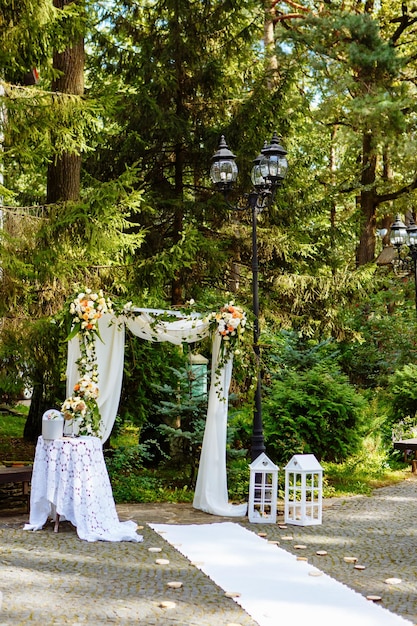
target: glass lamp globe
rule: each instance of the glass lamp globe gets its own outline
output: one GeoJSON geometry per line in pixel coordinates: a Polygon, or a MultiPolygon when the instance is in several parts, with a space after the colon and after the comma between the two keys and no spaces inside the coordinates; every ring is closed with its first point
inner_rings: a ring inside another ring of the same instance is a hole
{"type": "Polygon", "coordinates": [[[407,230],[408,240],[408,245],[411,247],[417,248],[417,226],[412,218],[410,218],[410,222],[409,225],[406,230],[407,230]]]}
{"type": "Polygon", "coordinates": [[[391,227],[390,236],[390,240],[391,244],[398,247],[404,245],[407,241],[408,237],[407,234],[407,230],[405,225],[400,216],[401,215],[397,215],[395,220],[391,227]]]}
{"type": "Polygon", "coordinates": [[[279,139],[276,133],[274,133],[270,144],[265,147],[262,151],[263,157],[260,163],[260,167],[263,177],[270,182],[271,185],[274,186],[284,179],[287,173],[288,163],[286,156],[287,153],[279,143],[279,139]]]}
{"type": "Polygon", "coordinates": [[[259,154],[253,162],[253,166],[251,172],[251,180],[254,187],[259,189],[264,187],[266,182],[264,175],[265,171],[261,164],[261,163],[264,158],[262,154],[259,154]]]}
{"type": "Polygon", "coordinates": [[[232,187],[237,178],[238,173],[238,169],[235,161],[236,157],[228,148],[224,136],[222,136],[219,144],[219,148],[212,158],[212,163],[210,171],[210,176],[214,185],[221,189],[228,189],[232,187]]]}

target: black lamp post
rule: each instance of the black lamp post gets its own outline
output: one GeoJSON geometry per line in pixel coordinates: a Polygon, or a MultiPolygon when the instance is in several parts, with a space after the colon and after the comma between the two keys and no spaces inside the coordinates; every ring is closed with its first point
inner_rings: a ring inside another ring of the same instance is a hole
{"type": "Polygon", "coordinates": [[[280,146],[278,137],[275,132],[270,143],[265,145],[258,157],[254,160],[251,175],[253,190],[244,197],[246,201],[244,206],[233,206],[227,199],[237,178],[238,169],[235,161],[236,157],[229,149],[223,135],[220,141],[219,148],[212,158],[212,164],[210,172],[211,179],[218,191],[222,192],[229,207],[234,210],[250,210],[252,219],[252,286],[254,325],[253,342],[257,371],[257,383],[255,395],[251,452],[252,462],[265,450],[263,431],[261,401],[261,379],[260,364],[259,331],[258,260],[257,235],[257,216],[264,209],[270,207],[273,202],[277,188],[281,185],[285,177],[288,166],[286,156],[287,152],[280,146]]]}
{"type": "Polygon", "coordinates": [[[408,228],[404,223],[398,214],[390,230],[390,243],[397,249],[398,257],[396,263],[401,271],[405,271],[409,272],[411,268],[414,276],[415,292],[415,300],[416,312],[417,310],[417,226],[412,218],[410,218],[408,228]],[[408,248],[409,257],[401,254],[404,245],[408,248]],[[412,265],[410,269],[410,258],[412,262],[412,265]]]}

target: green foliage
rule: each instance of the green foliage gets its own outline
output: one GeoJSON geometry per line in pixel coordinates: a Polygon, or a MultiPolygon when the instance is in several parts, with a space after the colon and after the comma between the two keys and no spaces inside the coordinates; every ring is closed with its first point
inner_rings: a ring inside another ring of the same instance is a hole
{"type": "Polygon", "coordinates": [[[140,427],[142,443],[148,439],[159,439],[156,428],[160,424],[160,420],[155,411],[155,407],[161,397],[158,388],[167,386],[169,389],[172,382],[172,370],[183,366],[186,358],[181,349],[166,342],[156,343],[145,341],[128,332],[126,333],[124,374],[119,413],[121,423],[130,422],[134,425],[140,427]]]}
{"type": "Polygon", "coordinates": [[[417,357],[415,294],[414,282],[411,277],[400,280],[389,274],[380,274],[376,279],[366,298],[355,298],[350,306],[345,309],[344,314],[347,324],[357,333],[358,341],[341,342],[341,364],[352,383],[363,388],[387,387],[389,375],[406,364],[414,362],[417,357]]]}
{"type": "MultiPolygon", "coordinates": [[[[230,265],[230,252],[245,248],[245,266],[250,235],[246,232],[244,246],[235,240],[234,216],[229,215],[221,199],[213,198],[207,187],[207,171],[211,155],[216,148],[220,133],[229,131],[232,142],[239,135],[244,147],[246,138],[241,136],[241,129],[248,126],[248,134],[259,140],[260,127],[269,136],[271,125],[276,123],[278,95],[263,85],[264,64],[260,62],[259,39],[262,32],[263,11],[250,0],[237,4],[210,2],[198,4],[184,0],[180,2],[156,2],[152,5],[131,7],[130,0],[117,0],[103,15],[102,27],[91,34],[93,54],[88,60],[92,92],[106,96],[108,117],[98,138],[96,151],[86,161],[87,170],[101,180],[122,172],[127,164],[137,163],[144,173],[145,198],[151,210],[141,216],[141,222],[147,231],[145,242],[138,254],[138,285],[168,296],[176,306],[189,298],[198,299],[210,286],[222,293],[233,269],[230,265]],[[234,121],[249,100],[244,118],[256,117],[251,125],[234,121]],[[262,92],[262,106],[258,96],[262,92]]],[[[243,160],[245,169],[263,143],[253,146],[243,160]]]]}
{"type": "Polygon", "coordinates": [[[269,279],[274,288],[268,295],[268,308],[273,314],[274,327],[292,329],[316,340],[326,337],[333,337],[339,341],[357,339],[359,335],[358,330],[351,325],[349,319],[345,314],[345,310],[350,307],[352,300],[366,298],[366,292],[370,289],[374,280],[374,267],[362,267],[355,270],[345,267],[331,271],[330,264],[326,267],[313,260],[317,255],[300,260],[296,252],[286,273],[277,272],[275,267],[269,279]]]}
{"type": "Polygon", "coordinates": [[[156,440],[148,440],[143,443],[138,443],[139,427],[127,422],[121,425],[119,419],[118,431],[117,435],[112,436],[110,449],[105,449],[105,459],[111,482],[116,502],[190,502],[193,497],[193,492],[189,487],[189,478],[186,473],[181,470],[169,471],[160,463],[158,470],[145,468],[146,466],[153,463],[157,455],[159,459],[166,457],[156,440]]]}
{"type": "Polygon", "coordinates": [[[65,397],[65,388],[64,375],[67,350],[67,346],[61,328],[50,319],[45,318],[24,324],[21,348],[22,361],[24,368],[25,376],[33,390],[29,412],[24,434],[25,438],[34,441],[41,432],[41,421],[43,413],[50,408],[60,408],[62,401],[65,397]]]}
{"type": "Polygon", "coordinates": [[[350,385],[346,376],[335,371],[330,372],[318,364],[309,370],[300,372],[294,371],[286,373],[281,380],[273,381],[265,403],[264,422],[267,447],[275,459],[282,460],[296,453],[313,453],[318,459],[331,460],[342,460],[355,450],[360,440],[360,416],[365,402],[350,385]]]}
{"type": "MultiPolygon", "coordinates": [[[[325,337],[343,340],[340,364],[352,384],[376,390],[386,385],[388,376],[416,358],[413,280],[376,280],[381,271],[373,266],[355,269],[354,252],[365,224],[357,212],[359,194],[376,194],[380,201],[377,218],[410,205],[414,196],[415,144],[414,51],[407,38],[414,22],[397,0],[388,6],[355,5],[353,10],[330,3],[324,12],[307,12],[294,29],[275,24],[277,70],[260,44],[265,11],[251,0],[229,3],[158,2],[143,5],[127,0],[101,4],[69,2],[62,11],[45,2],[6,0],[0,25],[0,63],[5,81],[4,151],[4,228],[0,234],[0,315],[9,318],[0,338],[0,368],[5,394],[18,394],[22,376],[35,388],[32,412],[39,415],[45,402],[52,404],[61,392],[65,356],[60,336],[44,330],[78,282],[138,301],[144,306],[164,307],[190,299],[224,301],[230,288],[240,303],[251,302],[251,215],[229,213],[221,198],[209,192],[207,170],[221,132],[237,155],[241,175],[237,196],[248,190],[251,160],[276,128],[289,152],[290,172],[272,208],[258,216],[259,281],[262,322],[277,333],[284,327],[315,339],[313,343],[278,336],[277,346],[266,337],[262,363],[265,392],[265,432],[274,453],[308,450],[341,459],[354,448],[362,427],[359,398],[340,373],[338,348],[325,337]],[[87,91],[82,98],[51,92],[49,81],[57,77],[52,68],[52,53],[66,49],[69,40],[86,33],[87,91]],[[45,207],[46,168],[53,158],[67,151],[83,154],[81,201],[45,207]],[[365,185],[361,177],[368,169],[358,156],[369,134],[377,163],[376,178],[365,185]],[[41,84],[23,87],[20,74],[40,63],[41,84]]],[[[166,345],[144,345],[127,335],[124,384],[120,408],[121,420],[133,420],[145,441],[161,441],[171,453],[179,441],[196,452],[201,434],[198,412],[181,400],[177,406],[171,367],[180,371],[184,358],[166,345]],[[177,429],[172,419],[179,415],[183,424],[177,429]],[[166,420],[164,437],[157,427],[166,420]]],[[[235,360],[233,390],[245,405],[233,422],[230,448],[249,446],[253,385],[251,351],[235,360]]],[[[369,229],[372,244],[374,222],[369,229]]]]}
{"type": "Polygon", "coordinates": [[[4,370],[4,382],[15,380],[15,392],[19,392],[26,388],[34,388],[35,393],[42,388],[52,406],[56,404],[63,386],[62,379],[66,352],[63,341],[61,329],[50,319],[37,320],[32,322],[17,320],[12,321],[5,319],[1,328],[0,336],[1,356],[1,366],[4,370]]]}
{"type": "MultiPolygon", "coordinates": [[[[105,450],[105,458],[113,488],[113,492],[116,502],[193,502],[193,491],[190,487],[188,473],[176,468],[172,470],[161,464],[157,469],[145,469],[142,464],[147,461],[149,453],[153,453],[153,443],[148,447],[137,444],[137,428],[128,424],[120,429],[120,434],[112,440],[111,450],[105,450]]],[[[324,469],[324,497],[343,496],[357,494],[369,494],[373,488],[391,484],[403,480],[410,468],[391,460],[387,450],[381,449],[379,437],[372,436],[366,438],[358,454],[341,463],[322,462],[324,469]]],[[[26,407],[18,406],[19,414],[0,414],[0,459],[21,460],[29,461],[33,459],[34,448],[21,440],[25,422],[26,407]]],[[[247,499],[249,484],[249,476],[248,461],[242,456],[228,457],[228,492],[231,500],[237,502],[247,499]]],[[[279,497],[282,501],[284,495],[284,471],[279,473],[279,497]]]]}
{"type": "MultiPolygon", "coordinates": [[[[264,434],[267,453],[277,463],[287,462],[293,454],[312,453],[321,459],[341,462],[356,451],[365,433],[380,426],[372,412],[367,410],[367,401],[349,382],[339,365],[340,353],[338,344],[331,340],[319,342],[303,339],[298,333],[283,331],[275,335],[264,333],[262,339],[263,396],[262,401],[264,434]]],[[[250,396],[243,406],[229,409],[229,425],[233,429],[235,441],[239,441],[242,448],[249,447],[252,430],[253,400],[250,396]]]]}
{"type": "Polygon", "coordinates": [[[138,470],[142,469],[144,460],[148,459],[148,445],[137,445],[123,446],[122,445],[106,450],[106,464],[110,475],[114,475],[123,474],[127,475],[138,470]]]}
{"type": "Polygon", "coordinates": [[[397,370],[389,377],[386,392],[390,408],[389,415],[393,423],[398,422],[407,417],[415,418],[417,411],[417,364],[410,363],[397,370]]]}
{"type": "Polygon", "coordinates": [[[416,437],[417,433],[417,417],[414,415],[413,417],[407,416],[398,422],[395,423],[392,429],[391,433],[393,442],[406,439],[411,439],[416,437]]]}
{"type": "Polygon", "coordinates": [[[0,22],[0,67],[6,68],[6,79],[17,83],[22,82],[29,71],[34,68],[39,68],[39,63],[46,63],[52,50],[52,32],[54,24],[62,18],[74,13],[74,7],[66,7],[65,12],[59,13],[48,0],[21,0],[18,5],[12,0],[3,0],[2,5],[2,14],[0,22]]]}
{"type": "Polygon", "coordinates": [[[337,345],[329,341],[318,343],[311,341],[306,342],[294,333],[283,333],[280,338],[281,345],[277,342],[274,350],[270,350],[268,358],[271,383],[266,391],[264,403],[264,426],[266,445],[271,457],[280,462],[287,461],[294,453],[313,453],[319,459],[337,461],[342,460],[354,452],[359,444],[362,425],[362,415],[365,404],[364,400],[349,383],[347,376],[342,373],[337,361],[337,345]]]}
{"type": "Polygon", "coordinates": [[[148,470],[138,474],[134,473],[121,476],[110,472],[110,476],[114,498],[117,503],[128,502],[186,502],[192,500],[193,495],[186,488],[180,489],[169,489],[164,481],[163,477],[148,470]]]}
{"type": "Polygon", "coordinates": [[[227,468],[227,479],[229,500],[236,502],[240,502],[247,501],[249,492],[249,487],[250,473],[248,460],[243,456],[239,456],[236,458],[228,459],[227,468]]]}
{"type": "Polygon", "coordinates": [[[373,489],[397,482],[404,479],[405,471],[402,467],[398,467],[390,457],[389,451],[380,445],[380,439],[372,437],[367,437],[363,441],[361,446],[357,453],[348,458],[342,463],[322,462],[326,484],[325,493],[328,497],[332,495],[338,496],[359,494],[364,495],[370,495],[373,489]]]}
{"type": "Polygon", "coordinates": [[[0,332],[0,402],[4,402],[11,404],[15,402],[22,397],[25,387],[25,382],[23,377],[23,373],[21,369],[21,360],[19,352],[20,346],[15,334],[10,327],[4,326],[0,332]]]}
{"type": "Polygon", "coordinates": [[[262,338],[264,342],[263,345],[265,354],[264,359],[266,369],[271,370],[274,378],[280,377],[285,370],[291,370],[306,371],[318,365],[331,369],[336,368],[340,358],[340,353],[338,345],[331,339],[324,340],[320,342],[305,338],[293,331],[283,330],[275,335],[266,333],[262,338]]]}
{"type": "Polygon", "coordinates": [[[2,338],[3,362],[8,364],[5,376],[18,384],[21,371],[28,387],[33,387],[34,394],[28,426],[31,438],[39,434],[40,418],[45,409],[63,401],[65,393],[62,381],[66,358],[66,344],[60,344],[69,332],[65,325],[65,301],[72,295],[77,283],[83,283],[93,288],[105,287],[106,293],[127,289],[131,283],[132,257],[143,240],[143,235],[133,220],[141,205],[141,192],[136,189],[137,174],[136,170],[127,170],[119,179],[100,186],[94,181],[83,191],[81,202],[50,206],[47,211],[42,209],[26,210],[8,208],[4,222],[5,229],[0,232],[0,262],[3,271],[0,286],[0,314],[7,318],[1,331],[2,338]],[[50,322],[53,315],[56,322],[55,326],[50,322]]]}

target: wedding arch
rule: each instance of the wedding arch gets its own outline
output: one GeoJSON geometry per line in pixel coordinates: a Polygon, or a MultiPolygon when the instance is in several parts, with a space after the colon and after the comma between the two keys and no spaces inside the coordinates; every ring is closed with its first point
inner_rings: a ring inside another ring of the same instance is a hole
{"type": "Polygon", "coordinates": [[[233,365],[232,339],[243,332],[246,319],[241,309],[230,303],[217,312],[212,313],[203,318],[197,314],[183,316],[178,312],[149,309],[138,309],[127,305],[121,314],[115,314],[112,310],[110,301],[105,301],[101,293],[94,294],[87,290],[79,295],[71,305],[74,324],[68,343],[68,352],[66,376],[67,395],[70,400],[79,384],[80,378],[88,370],[86,363],[92,352],[97,370],[95,375],[99,381],[99,393],[96,400],[101,418],[101,430],[99,435],[104,443],[109,437],[116,417],[122,386],[125,337],[126,328],[136,336],[152,342],[169,342],[175,345],[197,342],[212,334],[212,351],[211,380],[205,429],[193,504],[194,508],[216,515],[237,517],[246,515],[247,504],[233,505],[228,500],[226,463],[226,448],[228,397],[233,365]]]}

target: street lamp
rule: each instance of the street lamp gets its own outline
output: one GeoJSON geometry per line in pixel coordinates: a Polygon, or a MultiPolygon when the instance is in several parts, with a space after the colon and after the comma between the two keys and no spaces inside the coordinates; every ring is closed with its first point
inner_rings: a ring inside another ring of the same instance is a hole
{"type": "Polygon", "coordinates": [[[391,226],[390,235],[390,243],[397,249],[398,258],[395,262],[400,271],[410,272],[410,258],[412,262],[412,269],[414,277],[415,291],[415,305],[417,311],[417,226],[412,218],[410,216],[408,228],[404,223],[399,215],[397,215],[395,221],[391,226]],[[409,256],[400,254],[405,245],[408,249],[409,256]]]}
{"type": "Polygon", "coordinates": [[[223,193],[227,205],[234,210],[250,210],[252,220],[252,289],[254,322],[253,343],[257,372],[257,384],[255,394],[251,454],[252,462],[265,450],[262,420],[261,397],[261,380],[260,363],[259,330],[258,260],[257,237],[257,216],[264,209],[272,206],[277,188],[281,185],[286,175],[288,164],[286,157],[287,152],[280,145],[278,136],[275,132],[269,144],[265,143],[264,147],[254,161],[251,173],[251,179],[253,186],[253,190],[244,196],[245,206],[234,206],[229,202],[228,198],[238,175],[238,169],[235,161],[236,157],[229,149],[223,135],[221,138],[218,149],[212,158],[210,177],[217,190],[223,193]]]}

